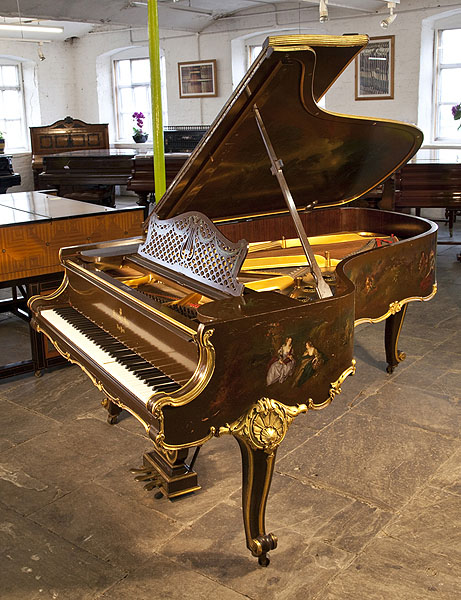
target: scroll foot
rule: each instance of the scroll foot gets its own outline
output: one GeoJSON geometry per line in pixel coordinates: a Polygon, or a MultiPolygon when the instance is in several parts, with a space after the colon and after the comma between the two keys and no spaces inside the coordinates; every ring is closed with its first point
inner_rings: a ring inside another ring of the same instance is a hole
{"type": "Polygon", "coordinates": [[[388,364],[387,369],[387,373],[391,374],[401,361],[402,362],[406,357],[405,353],[397,349],[400,334],[407,308],[407,304],[405,304],[400,311],[388,317],[386,321],[385,330],[385,342],[386,360],[388,364]]]}

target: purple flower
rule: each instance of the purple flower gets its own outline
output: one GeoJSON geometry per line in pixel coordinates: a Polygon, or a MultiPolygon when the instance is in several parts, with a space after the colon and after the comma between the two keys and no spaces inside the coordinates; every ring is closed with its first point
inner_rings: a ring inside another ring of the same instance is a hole
{"type": "Polygon", "coordinates": [[[137,127],[133,127],[134,132],[137,133],[142,133],[143,123],[145,116],[142,112],[133,112],[132,117],[135,122],[137,127]]]}

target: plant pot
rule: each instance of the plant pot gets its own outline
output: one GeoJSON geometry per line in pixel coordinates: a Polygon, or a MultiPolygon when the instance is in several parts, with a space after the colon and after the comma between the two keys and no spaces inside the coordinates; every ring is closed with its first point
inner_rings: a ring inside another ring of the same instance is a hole
{"type": "Polygon", "coordinates": [[[146,142],[148,138],[148,134],[142,134],[138,133],[138,134],[133,135],[133,140],[137,143],[142,143],[146,142]]]}
{"type": "Polygon", "coordinates": [[[5,143],[5,139],[0,137],[0,154],[2,154],[4,153],[5,143]]]}

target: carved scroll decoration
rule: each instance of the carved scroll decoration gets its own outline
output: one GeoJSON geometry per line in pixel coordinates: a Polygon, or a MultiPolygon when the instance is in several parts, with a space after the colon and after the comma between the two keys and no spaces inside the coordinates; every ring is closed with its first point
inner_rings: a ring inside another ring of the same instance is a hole
{"type": "Polygon", "coordinates": [[[146,241],[138,247],[138,253],[153,263],[183,274],[188,277],[205,284],[232,296],[237,296],[242,293],[243,285],[237,279],[237,275],[244,260],[247,252],[247,241],[241,240],[237,243],[233,243],[223,236],[211,221],[205,215],[195,212],[188,212],[167,220],[161,220],[154,214],[150,220],[146,241]]]}
{"type": "Polygon", "coordinates": [[[219,435],[226,434],[245,438],[251,447],[255,450],[262,450],[268,454],[272,455],[285,437],[288,429],[295,417],[302,413],[307,412],[308,408],[306,404],[300,404],[296,406],[287,406],[275,400],[267,398],[262,398],[236,421],[232,424],[219,428],[219,435]]]}

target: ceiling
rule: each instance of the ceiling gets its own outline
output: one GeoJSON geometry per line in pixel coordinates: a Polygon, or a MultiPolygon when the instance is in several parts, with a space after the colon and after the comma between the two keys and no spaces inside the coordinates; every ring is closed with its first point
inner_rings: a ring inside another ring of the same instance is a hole
{"type": "MultiPolygon", "coordinates": [[[[2,0],[0,8],[0,22],[7,18],[7,22],[12,18],[17,21],[19,8],[21,18],[25,22],[32,18],[44,21],[64,21],[65,32],[61,35],[53,35],[53,39],[62,39],[83,34],[98,27],[145,27],[147,15],[147,0],[134,1],[130,0],[2,0]]],[[[301,13],[303,20],[318,19],[319,0],[301,0],[297,2],[286,0],[158,0],[159,23],[161,28],[195,32],[200,32],[217,21],[230,19],[242,12],[250,10],[261,15],[294,10],[301,13]]],[[[360,14],[372,14],[386,9],[386,0],[328,0],[330,18],[354,17],[360,14]]],[[[17,31],[11,36],[18,37],[17,31]]]]}

